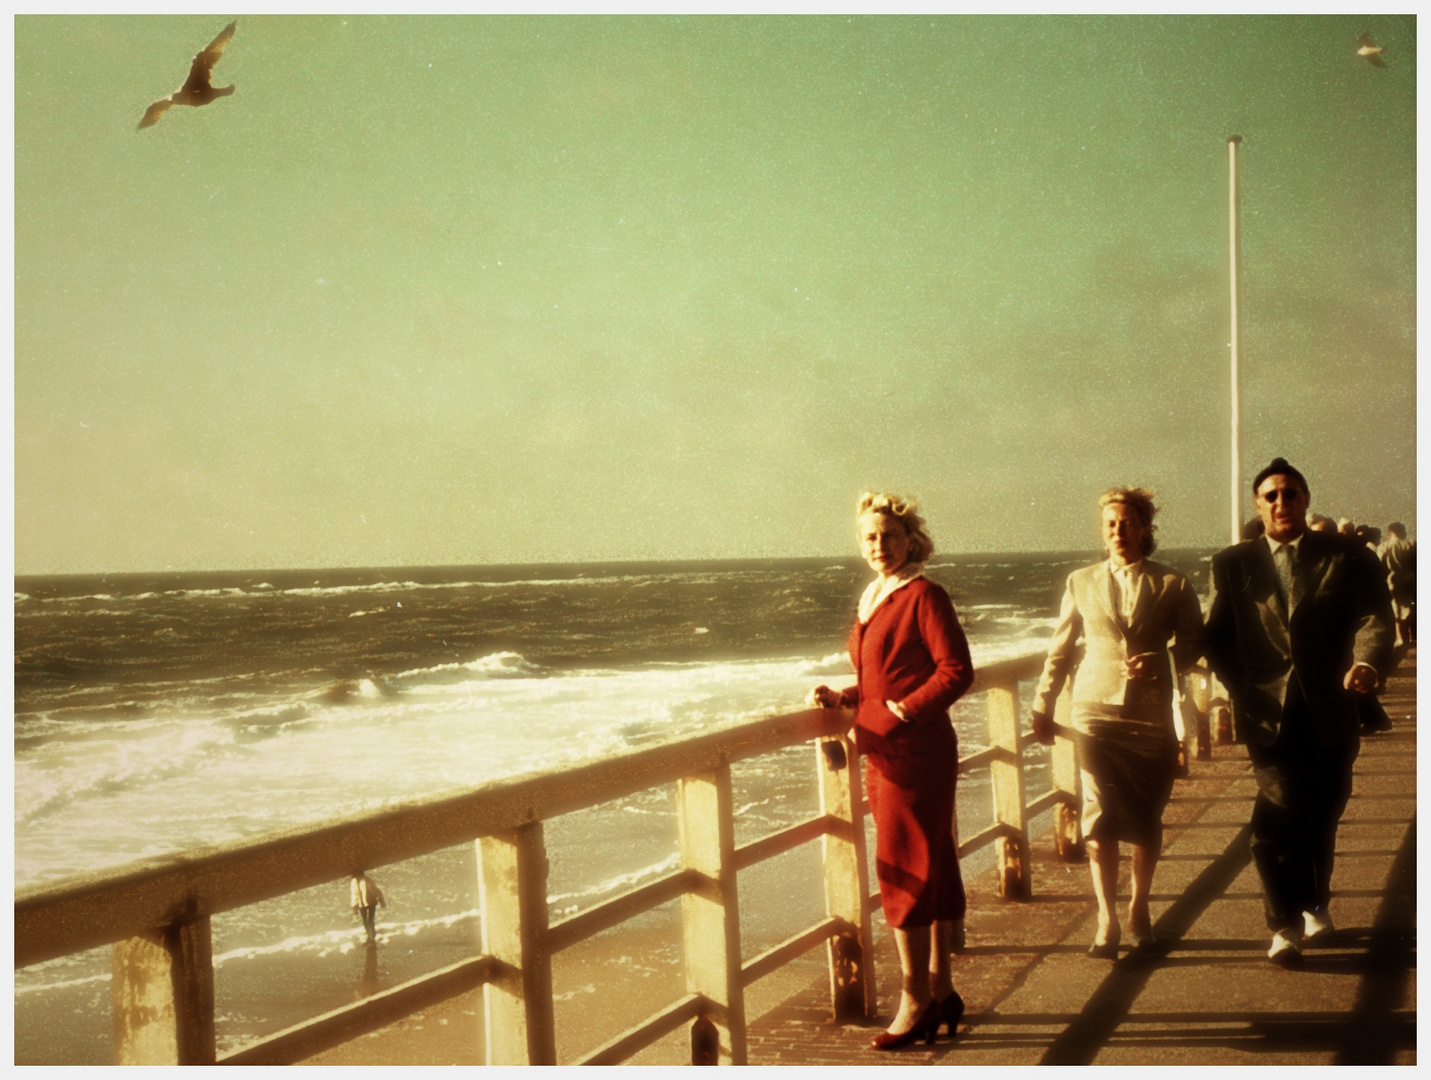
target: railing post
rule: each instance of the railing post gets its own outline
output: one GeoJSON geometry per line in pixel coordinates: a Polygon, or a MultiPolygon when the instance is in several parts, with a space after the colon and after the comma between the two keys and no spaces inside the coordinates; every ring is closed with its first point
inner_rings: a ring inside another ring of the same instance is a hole
{"type": "Polygon", "coordinates": [[[1206,668],[1199,666],[1188,673],[1185,682],[1185,707],[1183,714],[1186,721],[1190,713],[1194,722],[1191,742],[1195,743],[1195,755],[1197,760],[1212,760],[1212,738],[1210,718],[1211,708],[1211,676],[1206,668]]]}
{"type": "Polygon", "coordinates": [[[876,1015],[877,1007],[873,959],[871,918],[864,901],[869,892],[859,759],[853,741],[843,736],[816,742],[816,766],[819,782],[821,812],[848,825],[841,835],[826,834],[822,837],[826,914],[842,918],[856,928],[854,933],[841,934],[828,941],[833,1016],[836,1023],[847,1023],[876,1015]]]}
{"type": "MultiPolygon", "coordinates": [[[[1056,854],[1065,861],[1080,861],[1086,857],[1081,832],[1081,785],[1077,746],[1073,740],[1057,733],[1051,753],[1052,787],[1068,795],[1068,802],[1055,806],[1054,833],[1056,854]]],[[[1055,723],[1059,729],[1071,728],[1071,688],[1066,686],[1055,703],[1055,723]]]]}
{"type": "Polygon", "coordinates": [[[550,956],[546,949],[548,868],[542,822],[536,821],[504,834],[479,838],[477,847],[483,952],[494,957],[502,965],[496,977],[484,986],[487,1065],[556,1064],[550,956]]]}
{"type": "Polygon", "coordinates": [[[702,994],[714,1006],[709,1017],[722,1033],[721,1061],[739,1065],[746,1064],[747,1052],[741,962],[737,880],[734,864],[733,806],[729,765],[722,765],[711,774],[683,779],[677,785],[681,865],[703,876],[698,888],[682,895],[684,958],[688,992],[702,994]]]}
{"type": "MultiPolygon", "coordinates": [[[[952,921],[950,940],[950,951],[955,954],[961,954],[965,951],[967,942],[966,935],[966,918],[961,918],[952,921]]],[[[957,788],[958,779],[961,773],[960,767],[956,761],[953,770],[953,774],[950,778],[955,784],[956,795],[952,809],[951,822],[951,831],[956,857],[959,850],[959,826],[957,788]]]]}
{"type": "Polygon", "coordinates": [[[118,1063],[123,1065],[184,1064],[214,1064],[216,1059],[213,968],[210,917],[196,916],[115,944],[112,953],[112,1003],[118,1063]]]}
{"type": "Polygon", "coordinates": [[[999,895],[1005,899],[1024,899],[1029,895],[1030,881],[1026,824],[1026,805],[1019,728],[1017,680],[1008,680],[990,687],[986,693],[990,745],[1006,750],[1011,759],[991,761],[990,768],[995,822],[1011,827],[1015,835],[1000,837],[997,841],[999,856],[999,895]]]}
{"type": "Polygon", "coordinates": [[[1209,702],[1208,706],[1210,734],[1215,731],[1216,744],[1221,745],[1231,745],[1235,740],[1232,708],[1226,689],[1212,672],[1207,676],[1209,702]]]}

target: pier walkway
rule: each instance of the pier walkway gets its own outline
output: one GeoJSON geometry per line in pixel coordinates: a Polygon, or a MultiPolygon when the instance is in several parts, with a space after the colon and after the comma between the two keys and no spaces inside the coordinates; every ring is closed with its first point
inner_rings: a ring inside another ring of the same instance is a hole
{"type": "MultiPolygon", "coordinates": [[[[1255,787],[1242,746],[1214,745],[1211,760],[1192,761],[1189,778],[1178,782],[1165,818],[1164,854],[1156,873],[1152,909],[1163,950],[1147,957],[1125,949],[1116,962],[1088,959],[1096,912],[1086,865],[1058,861],[1047,833],[1035,843],[1031,901],[1000,901],[992,870],[970,873],[966,949],[954,959],[954,979],[968,1006],[958,1039],[883,1055],[867,1048],[879,1026],[832,1023],[828,976],[823,973],[823,949],[811,954],[803,990],[786,980],[773,1004],[764,985],[767,1004],[750,1007],[749,1062],[756,1065],[1031,1064],[1414,1064],[1416,1059],[1415,929],[1416,835],[1416,663],[1414,651],[1392,678],[1383,699],[1395,727],[1363,740],[1350,803],[1339,831],[1331,910],[1337,929],[1325,943],[1308,944],[1300,970],[1282,970],[1268,962],[1260,883],[1249,859],[1247,826],[1255,787]]],[[[482,1061],[474,1032],[481,1005],[480,990],[311,1059],[314,1064],[482,1061]]],[[[874,914],[878,1002],[886,1018],[897,995],[899,972],[891,937],[874,914]]],[[[679,1064],[689,1061],[689,1035],[683,1028],[636,1055],[631,1064],[679,1064]]],[[[1125,848],[1121,894],[1126,897],[1128,860],[1125,848]]]]}
{"type": "MultiPolygon", "coordinates": [[[[1307,944],[1301,969],[1285,971],[1268,962],[1260,883],[1249,858],[1247,824],[1256,787],[1241,745],[1214,746],[1212,761],[1193,761],[1189,778],[1178,782],[1165,817],[1164,852],[1154,880],[1152,911],[1165,953],[1145,957],[1124,949],[1117,962],[1092,960],[1083,954],[1094,933],[1096,911],[1086,866],[1058,862],[1045,840],[1036,854],[1031,902],[997,900],[991,872],[971,878],[966,951],[954,958],[954,978],[968,1008],[960,1036],[932,1047],[880,1054],[866,1048],[875,1029],[831,1024],[827,981],[817,982],[750,1025],[751,1064],[1161,1064],[1184,1065],[1414,1064],[1416,1059],[1416,669],[1414,652],[1391,679],[1382,700],[1395,724],[1390,732],[1363,738],[1351,799],[1338,834],[1331,912],[1337,929],[1325,943],[1307,944]]],[[[891,940],[876,913],[877,975],[881,1012],[887,1014],[898,993],[899,971],[891,940]]],[[[1119,893],[1127,896],[1127,848],[1119,893]]]]}

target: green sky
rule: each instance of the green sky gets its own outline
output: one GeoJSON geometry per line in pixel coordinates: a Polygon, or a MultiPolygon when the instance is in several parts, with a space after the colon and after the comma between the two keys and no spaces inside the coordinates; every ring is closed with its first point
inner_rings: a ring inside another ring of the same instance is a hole
{"type": "Polygon", "coordinates": [[[1243,134],[1244,476],[1283,453],[1309,476],[1315,510],[1379,522],[1415,519],[1415,17],[1395,17],[243,18],[214,76],[236,94],[135,131],[146,104],[182,83],[191,57],[227,17],[18,17],[15,26],[15,545],[17,573],[853,554],[854,497],[869,486],[920,495],[942,551],[1065,549],[1096,546],[1096,495],[1115,482],[1157,491],[1164,544],[1216,544],[1228,531],[1227,134],[1243,134]],[[1370,28],[1387,51],[1382,71],[1355,55],[1355,36],[1370,28]]]}

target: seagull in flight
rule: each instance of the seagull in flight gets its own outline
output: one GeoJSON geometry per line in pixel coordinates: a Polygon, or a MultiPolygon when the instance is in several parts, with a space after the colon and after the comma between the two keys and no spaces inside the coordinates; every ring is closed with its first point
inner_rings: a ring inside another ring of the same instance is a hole
{"type": "Polygon", "coordinates": [[[1387,66],[1380,56],[1384,48],[1377,45],[1369,33],[1364,33],[1358,37],[1357,42],[1358,46],[1357,55],[1365,57],[1374,67],[1383,68],[1387,66]]]}
{"type": "Polygon", "coordinates": [[[236,22],[230,22],[206,48],[195,56],[188,77],[183,86],[167,97],[155,101],[147,109],[138,125],[138,129],[143,129],[156,123],[162,114],[173,105],[203,106],[220,97],[232,94],[236,88],[232,86],[214,88],[211,79],[212,70],[223,54],[224,49],[236,30],[236,22]]]}

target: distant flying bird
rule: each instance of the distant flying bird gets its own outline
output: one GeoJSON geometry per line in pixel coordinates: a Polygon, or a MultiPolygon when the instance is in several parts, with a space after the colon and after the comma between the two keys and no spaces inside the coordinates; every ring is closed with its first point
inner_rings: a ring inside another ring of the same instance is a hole
{"type": "Polygon", "coordinates": [[[173,105],[200,106],[205,105],[220,97],[232,94],[236,90],[234,86],[216,88],[211,85],[211,73],[236,29],[236,21],[227,25],[206,48],[195,56],[187,79],[183,86],[172,94],[151,104],[138,125],[138,129],[143,129],[156,123],[161,115],[173,105]]]}
{"type": "Polygon", "coordinates": [[[1358,46],[1357,55],[1365,57],[1374,67],[1383,68],[1387,66],[1380,56],[1384,49],[1375,43],[1370,33],[1364,33],[1358,37],[1357,42],[1358,46]]]}

